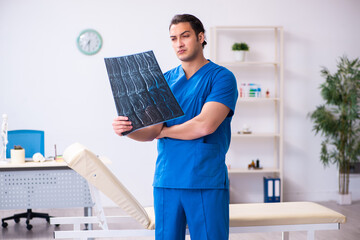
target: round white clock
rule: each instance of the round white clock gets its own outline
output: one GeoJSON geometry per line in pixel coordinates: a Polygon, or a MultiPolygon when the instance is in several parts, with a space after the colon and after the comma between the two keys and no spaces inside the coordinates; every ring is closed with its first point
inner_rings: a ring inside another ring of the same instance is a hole
{"type": "Polygon", "coordinates": [[[100,51],[100,50],[102,46],[102,39],[100,34],[96,31],[92,29],[86,29],[80,33],[77,39],[77,45],[79,50],[83,53],[87,55],[93,55],[100,51]]]}

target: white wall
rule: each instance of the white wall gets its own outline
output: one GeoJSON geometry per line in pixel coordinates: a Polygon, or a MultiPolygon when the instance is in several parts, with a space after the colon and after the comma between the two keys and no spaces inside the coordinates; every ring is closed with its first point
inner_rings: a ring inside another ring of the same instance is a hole
{"type": "MultiPolygon", "coordinates": [[[[87,146],[99,155],[105,155],[113,161],[111,169],[143,205],[152,205],[152,179],[156,155],[156,143],[138,143],[125,138],[118,137],[113,133],[111,124],[116,112],[104,64],[103,58],[123,55],[153,49],[162,69],[166,71],[179,63],[172,51],[168,37],[168,24],[173,15],[179,13],[192,13],[202,20],[208,32],[210,27],[220,25],[283,25],[285,30],[285,153],[285,169],[284,192],[285,200],[304,200],[323,201],[335,199],[337,188],[337,176],[335,167],[324,169],[319,160],[320,139],[311,132],[312,125],[306,115],[322,102],[317,88],[323,80],[320,76],[320,66],[326,66],[334,71],[337,57],[346,54],[351,58],[360,56],[360,33],[358,29],[360,2],[355,0],[326,0],[310,1],[260,0],[256,1],[242,0],[219,1],[215,0],[189,1],[155,1],[79,0],[75,1],[35,0],[0,0],[0,112],[9,114],[9,129],[44,129],[46,133],[46,155],[54,155],[53,145],[57,144],[58,152],[62,152],[69,144],[77,141],[87,146]],[[85,28],[93,28],[99,31],[105,41],[102,49],[96,56],[85,56],[76,49],[76,37],[85,28]]],[[[233,201],[249,201],[253,198],[247,196],[242,177],[236,176],[231,183],[237,185],[238,192],[232,193],[233,201]]],[[[355,199],[360,199],[360,191],[354,187],[360,183],[360,178],[351,178],[351,188],[355,199]]],[[[113,205],[106,197],[104,205],[113,205]]],[[[209,47],[205,50],[208,56],[209,47]]]]}

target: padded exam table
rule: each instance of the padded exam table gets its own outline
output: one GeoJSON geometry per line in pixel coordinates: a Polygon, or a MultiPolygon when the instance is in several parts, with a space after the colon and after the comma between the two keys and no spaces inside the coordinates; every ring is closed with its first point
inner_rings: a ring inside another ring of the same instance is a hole
{"type": "MultiPolygon", "coordinates": [[[[154,236],[155,223],[154,208],[150,207],[143,208],[133,196],[95,154],[79,143],[75,143],[68,147],[63,154],[64,159],[68,164],[68,166],[77,172],[82,176],[96,189],[102,192],[113,201],[131,217],[137,220],[144,228],[140,229],[110,230],[107,227],[107,222],[115,222],[120,217],[105,217],[102,208],[98,208],[98,216],[88,217],[63,217],[51,218],[51,224],[73,224],[75,230],[67,231],[55,231],[54,235],[56,239],[67,239],[71,238],[76,239],[120,237],[154,236]],[[99,223],[103,230],[80,230],[80,225],[85,223],[99,223]]],[[[315,239],[315,230],[336,230],[340,228],[340,224],[346,223],[346,217],[339,213],[323,206],[312,202],[282,202],[280,203],[261,203],[239,204],[230,204],[230,234],[237,233],[272,232],[282,232],[282,239],[287,240],[291,231],[307,231],[307,240],[311,240],[315,239]]]]}

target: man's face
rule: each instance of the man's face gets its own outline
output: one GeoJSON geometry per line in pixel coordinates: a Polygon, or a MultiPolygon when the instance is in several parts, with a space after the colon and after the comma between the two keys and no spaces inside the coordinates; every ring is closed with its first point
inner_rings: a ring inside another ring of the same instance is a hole
{"type": "Polygon", "coordinates": [[[204,40],[204,34],[200,32],[198,38],[196,35],[189,22],[183,22],[181,23],[171,25],[170,30],[170,37],[172,44],[172,46],[178,58],[182,61],[191,61],[195,59],[199,55],[197,54],[202,54],[202,43],[204,40]]]}

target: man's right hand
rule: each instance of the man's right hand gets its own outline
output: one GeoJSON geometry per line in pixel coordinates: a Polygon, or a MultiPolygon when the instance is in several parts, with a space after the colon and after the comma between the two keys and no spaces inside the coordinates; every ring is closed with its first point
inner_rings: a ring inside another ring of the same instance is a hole
{"type": "Polygon", "coordinates": [[[122,116],[117,116],[113,121],[112,125],[115,133],[120,136],[124,136],[122,134],[125,132],[129,131],[133,128],[130,121],[129,122],[128,117],[122,116]]]}
{"type": "MultiPolygon", "coordinates": [[[[146,127],[136,131],[132,132],[126,136],[132,139],[139,141],[151,141],[155,139],[160,133],[163,126],[163,123],[159,123],[159,124],[146,127]]],[[[133,127],[128,119],[128,117],[122,116],[117,116],[113,121],[112,125],[115,133],[120,136],[123,136],[123,133],[131,130],[133,127]]]]}

